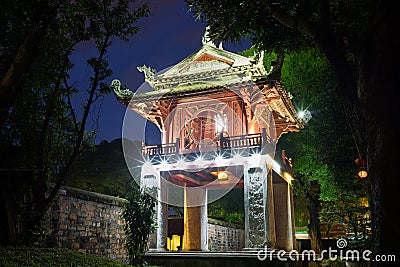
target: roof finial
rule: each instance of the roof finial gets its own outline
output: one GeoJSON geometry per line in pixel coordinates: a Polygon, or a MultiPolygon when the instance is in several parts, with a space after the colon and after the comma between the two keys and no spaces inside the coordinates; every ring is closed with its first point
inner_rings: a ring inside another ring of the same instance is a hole
{"type": "Polygon", "coordinates": [[[202,44],[205,45],[207,44],[208,45],[216,47],[215,46],[215,45],[211,38],[210,38],[209,34],[210,26],[208,25],[205,30],[204,34],[202,38],[202,44]]]}
{"type": "Polygon", "coordinates": [[[145,65],[141,66],[138,66],[137,68],[140,72],[144,72],[145,78],[146,81],[150,81],[153,80],[154,77],[156,73],[156,70],[152,68],[145,65]]]}
{"type": "Polygon", "coordinates": [[[261,50],[261,51],[257,53],[257,65],[263,66],[262,65],[264,64],[263,60],[264,62],[264,54],[265,54],[264,50],[261,50]]]}

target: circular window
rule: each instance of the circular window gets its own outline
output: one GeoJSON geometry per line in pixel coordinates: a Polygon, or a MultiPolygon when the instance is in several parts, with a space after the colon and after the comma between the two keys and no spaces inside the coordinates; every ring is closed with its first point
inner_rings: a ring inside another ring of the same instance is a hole
{"type": "Polygon", "coordinates": [[[205,107],[207,108],[202,108],[196,111],[193,115],[188,121],[186,125],[187,129],[187,133],[190,139],[196,144],[205,146],[214,144],[218,133],[222,131],[225,127],[225,123],[224,118],[220,112],[216,109],[211,107],[205,107]]]}

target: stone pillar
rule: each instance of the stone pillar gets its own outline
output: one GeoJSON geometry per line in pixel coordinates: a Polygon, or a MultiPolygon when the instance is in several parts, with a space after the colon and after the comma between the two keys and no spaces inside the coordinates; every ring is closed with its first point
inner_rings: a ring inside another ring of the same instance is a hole
{"type": "Polygon", "coordinates": [[[272,248],[276,247],[276,239],[275,224],[274,203],[273,187],[272,174],[273,173],[272,169],[270,169],[267,175],[267,200],[268,214],[268,218],[269,226],[268,224],[269,230],[269,244],[270,244],[272,248]]]}
{"type": "Polygon", "coordinates": [[[166,251],[167,246],[168,220],[168,211],[167,198],[168,190],[165,184],[165,180],[161,178],[160,172],[154,170],[152,166],[147,165],[151,163],[147,163],[142,166],[141,179],[141,187],[149,188],[152,193],[152,196],[157,199],[156,209],[156,213],[154,215],[154,219],[157,223],[156,233],[151,235],[149,239],[149,251],[166,251]]]}
{"type": "Polygon", "coordinates": [[[289,251],[295,248],[295,234],[293,212],[293,199],[291,189],[291,185],[283,181],[283,182],[273,184],[274,201],[275,207],[274,206],[275,216],[276,245],[277,249],[283,249],[289,251]]]}
{"type": "Polygon", "coordinates": [[[200,220],[201,228],[201,250],[204,251],[209,251],[208,246],[208,218],[207,199],[207,190],[205,190],[204,193],[205,195],[203,196],[204,202],[202,203],[204,203],[201,207],[201,222],[200,220]]]}
{"type": "Polygon", "coordinates": [[[203,189],[185,188],[184,193],[184,218],[183,251],[197,251],[208,250],[207,225],[207,191],[203,189]]]}
{"type": "Polygon", "coordinates": [[[166,251],[167,249],[167,245],[168,225],[168,211],[167,196],[168,192],[167,191],[167,186],[164,184],[166,183],[164,179],[160,179],[160,189],[158,193],[157,214],[157,251],[166,251]]]}
{"type": "Polygon", "coordinates": [[[249,165],[244,165],[244,185],[245,231],[245,249],[248,250],[260,248],[263,248],[268,245],[269,239],[269,217],[267,201],[267,170],[266,165],[264,166],[257,167],[249,165]]]}

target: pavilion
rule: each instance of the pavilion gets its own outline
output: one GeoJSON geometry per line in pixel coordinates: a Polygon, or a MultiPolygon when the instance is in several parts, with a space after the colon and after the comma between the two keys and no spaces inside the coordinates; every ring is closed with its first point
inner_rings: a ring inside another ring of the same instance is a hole
{"type": "Polygon", "coordinates": [[[276,144],[282,134],[292,131],[300,131],[303,127],[303,122],[296,111],[291,101],[291,97],[277,78],[263,67],[263,53],[250,58],[224,50],[221,45],[217,46],[204,34],[201,48],[170,68],[159,72],[145,66],[137,68],[145,74],[145,81],[153,91],[134,93],[128,89],[122,87],[119,80],[113,80],[111,86],[119,102],[155,124],[162,133],[162,143],[143,147],[144,161],[139,182],[142,187],[157,188],[155,195],[158,200],[156,219],[158,227],[156,237],[150,248],[156,251],[165,251],[168,237],[168,206],[179,206],[183,208],[183,231],[181,248],[185,251],[207,251],[207,204],[217,199],[234,187],[244,187],[245,237],[245,249],[259,249],[265,246],[289,250],[296,248],[293,205],[291,160],[282,155],[282,164],[277,164],[274,159],[276,144]]]}

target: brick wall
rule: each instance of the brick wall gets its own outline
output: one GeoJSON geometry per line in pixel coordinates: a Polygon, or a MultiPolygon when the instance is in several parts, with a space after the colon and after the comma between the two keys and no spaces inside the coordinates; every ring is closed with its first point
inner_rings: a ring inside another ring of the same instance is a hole
{"type": "MultiPolygon", "coordinates": [[[[128,254],[126,249],[124,248],[125,236],[123,228],[123,221],[121,218],[122,208],[126,200],[120,198],[68,187],[63,187],[60,191],[57,200],[48,212],[46,221],[48,231],[44,238],[40,240],[43,246],[51,246],[69,248],[77,250],[81,252],[104,256],[112,259],[124,262],[128,262],[128,254]]],[[[213,219],[209,219],[208,224],[209,251],[240,251],[244,246],[244,230],[242,226],[236,225],[213,219]]]]}
{"type": "Polygon", "coordinates": [[[241,251],[244,247],[244,230],[243,226],[238,225],[229,223],[222,221],[216,220],[209,218],[208,223],[208,246],[210,251],[219,251],[217,252],[226,251],[241,251]]]}
{"type": "Polygon", "coordinates": [[[49,211],[47,221],[48,235],[41,241],[47,245],[74,249],[82,252],[105,256],[112,259],[127,262],[128,258],[127,250],[124,247],[124,237],[123,222],[121,219],[122,206],[126,200],[119,198],[78,189],[74,188],[64,187],[59,191],[59,197],[49,211]]]}

